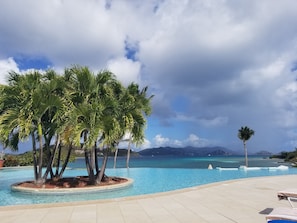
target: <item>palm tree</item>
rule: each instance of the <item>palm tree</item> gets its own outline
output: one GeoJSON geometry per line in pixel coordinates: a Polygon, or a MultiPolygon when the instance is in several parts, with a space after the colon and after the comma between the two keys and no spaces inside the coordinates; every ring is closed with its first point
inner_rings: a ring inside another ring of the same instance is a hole
{"type": "Polygon", "coordinates": [[[97,175],[96,179],[96,183],[99,184],[103,179],[105,175],[105,171],[107,163],[108,154],[111,150],[115,150],[116,147],[123,136],[124,132],[122,121],[122,115],[121,111],[122,109],[120,101],[123,96],[125,91],[123,86],[115,77],[111,72],[105,71],[101,71],[97,76],[98,90],[98,97],[104,108],[102,112],[101,119],[101,131],[100,141],[101,147],[104,155],[102,164],[100,170],[97,175]]]}
{"type": "Polygon", "coordinates": [[[63,76],[59,75],[53,70],[47,70],[44,76],[44,83],[42,90],[44,96],[44,100],[48,102],[47,103],[48,107],[42,118],[43,128],[43,135],[45,142],[45,150],[47,157],[47,161],[48,161],[46,170],[43,176],[44,181],[50,172],[51,179],[57,180],[62,177],[68,163],[71,153],[72,148],[71,144],[66,143],[62,147],[62,136],[66,132],[63,125],[67,119],[67,115],[71,109],[71,105],[67,96],[65,90],[67,83],[63,76]],[[68,149],[65,158],[62,164],[62,149],[68,149]],[[55,138],[55,142],[52,147],[51,143],[55,138]],[[55,165],[55,172],[54,174],[53,167],[55,165]]]}
{"type": "Polygon", "coordinates": [[[130,97],[132,97],[132,103],[130,103],[130,107],[127,110],[126,121],[127,119],[126,129],[129,134],[129,138],[128,149],[127,154],[126,167],[129,168],[129,164],[131,145],[132,142],[138,145],[144,142],[144,131],[146,124],[146,120],[145,116],[147,116],[151,114],[151,106],[150,102],[153,97],[153,95],[152,95],[148,97],[147,94],[148,87],[144,87],[144,88],[140,90],[138,84],[132,83],[128,86],[127,90],[130,97]]]}
{"type": "Polygon", "coordinates": [[[38,105],[43,98],[40,94],[40,84],[43,76],[38,72],[33,72],[22,75],[12,72],[9,75],[8,81],[9,85],[6,86],[1,97],[1,101],[4,105],[0,119],[0,131],[6,138],[8,140],[17,134],[19,140],[25,140],[31,135],[33,145],[34,163],[34,168],[35,180],[38,184],[42,183],[42,176],[41,178],[42,170],[43,144],[42,137],[42,128],[41,119],[43,112],[43,106],[38,105]],[[35,137],[37,131],[39,143],[39,150],[37,153],[35,137]]]}
{"type": "Polygon", "coordinates": [[[98,135],[94,134],[96,133],[100,127],[98,120],[101,111],[101,107],[97,99],[97,89],[96,80],[94,74],[86,67],[75,66],[65,70],[64,78],[68,80],[69,84],[67,88],[67,92],[73,105],[72,110],[69,114],[68,120],[64,127],[68,130],[70,135],[68,135],[75,146],[80,146],[84,152],[86,166],[90,181],[94,181],[95,177],[94,171],[95,163],[95,154],[94,150],[96,149],[90,145],[94,145],[98,135]]]}
{"type": "Polygon", "coordinates": [[[69,119],[67,124],[70,131],[70,136],[75,146],[81,146],[85,155],[85,161],[90,183],[95,184],[99,184],[104,176],[105,169],[109,150],[113,147],[115,142],[120,138],[120,130],[118,120],[118,109],[119,111],[118,96],[123,88],[120,82],[116,80],[115,76],[111,73],[107,71],[103,71],[95,75],[86,67],[75,66],[65,71],[65,76],[68,76],[70,84],[68,90],[71,100],[73,104],[73,108],[69,115],[69,119]],[[97,147],[98,141],[103,151],[104,155],[101,169],[98,168],[97,147]]]}
{"type": "Polygon", "coordinates": [[[62,88],[57,86],[61,81],[54,80],[55,75],[52,71],[48,71],[45,75],[35,71],[21,75],[14,72],[9,73],[8,81],[8,85],[2,86],[1,90],[2,90],[0,99],[2,107],[1,106],[0,121],[0,128],[1,140],[4,145],[17,150],[19,141],[28,139],[31,135],[32,141],[35,183],[40,184],[44,183],[47,176],[48,172],[52,172],[52,161],[54,157],[49,151],[49,163],[46,172],[42,177],[42,171],[44,156],[43,152],[44,148],[49,150],[50,142],[56,132],[57,126],[57,122],[54,121],[55,117],[60,116],[61,112],[57,113],[62,107],[63,101],[59,94],[55,91],[62,88]],[[39,151],[36,146],[37,140],[39,143],[39,151]]]}
{"type": "Polygon", "coordinates": [[[254,130],[250,129],[250,128],[246,126],[244,127],[240,127],[242,128],[238,130],[238,138],[243,141],[245,156],[245,164],[247,168],[248,166],[248,159],[247,154],[246,141],[248,141],[251,137],[255,133],[254,130]]]}
{"type": "MultiPolygon", "coordinates": [[[[145,116],[150,114],[151,110],[150,101],[153,96],[147,97],[146,93],[148,88],[146,87],[140,90],[138,85],[132,82],[125,90],[121,96],[119,100],[120,106],[119,115],[118,119],[121,126],[122,131],[121,136],[121,140],[116,143],[117,146],[119,142],[124,142],[124,141],[128,142],[127,154],[126,167],[129,168],[129,163],[131,147],[131,144],[134,143],[137,145],[141,144],[144,140],[144,130],[146,123],[145,116]]],[[[114,169],[116,166],[116,161],[118,148],[116,148],[114,160],[114,169]]]]}

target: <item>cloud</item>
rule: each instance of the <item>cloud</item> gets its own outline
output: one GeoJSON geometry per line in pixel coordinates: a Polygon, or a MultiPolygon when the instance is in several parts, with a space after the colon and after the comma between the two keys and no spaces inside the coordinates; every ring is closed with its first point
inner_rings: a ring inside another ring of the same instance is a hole
{"type": "MultiPolygon", "coordinates": [[[[0,74],[7,74],[11,71],[19,72],[18,66],[12,57],[10,57],[10,58],[2,60],[0,60],[0,74]]],[[[5,84],[7,83],[6,76],[7,75],[0,75],[0,84],[5,84]]]]}
{"type": "Polygon", "coordinates": [[[86,2],[78,0],[72,1],[65,1],[59,0],[48,2],[42,2],[31,0],[24,2],[18,0],[12,3],[10,2],[1,2],[0,28],[5,34],[1,40],[3,49],[2,53],[14,55],[22,54],[23,55],[41,55],[47,58],[57,66],[67,66],[78,63],[96,68],[103,67],[107,60],[114,56],[121,54],[124,50],[123,40],[125,37],[114,22],[109,12],[105,8],[104,4],[94,0],[86,2]]]}
{"type": "Polygon", "coordinates": [[[168,145],[170,141],[170,139],[165,137],[163,137],[161,136],[163,135],[159,134],[155,136],[154,141],[155,145],[159,147],[164,145],[168,145]]]}
{"type": "MultiPolygon", "coordinates": [[[[60,70],[73,64],[87,65],[94,70],[109,68],[126,84],[134,80],[142,86],[148,85],[150,93],[155,95],[152,102],[154,126],[148,125],[151,145],[184,145],[186,140],[180,140],[174,135],[164,137],[166,130],[181,125],[183,136],[178,137],[186,139],[190,134],[202,135],[206,142],[219,142],[228,147],[237,148],[241,142],[236,139],[236,131],[243,125],[248,125],[257,132],[250,143],[251,149],[261,149],[278,150],[291,147],[288,142],[294,140],[293,136],[287,133],[297,128],[296,105],[296,96],[297,26],[296,1],[292,0],[274,1],[272,5],[270,0],[230,1],[184,1],[168,0],[134,1],[60,0],[42,2],[35,0],[17,0],[0,2],[0,30],[2,34],[0,40],[0,58],[11,66],[17,68],[18,64],[9,63],[7,58],[46,58],[53,68],[60,70]],[[175,103],[183,100],[187,103],[175,103]]],[[[1,80],[5,71],[1,71],[1,80]]]]}
{"type": "Polygon", "coordinates": [[[133,61],[124,57],[122,57],[120,58],[113,59],[107,62],[107,69],[114,73],[121,82],[126,86],[133,82],[139,83],[140,81],[140,76],[139,78],[141,66],[140,62],[136,61],[133,61]]]}
{"type": "Polygon", "coordinates": [[[163,147],[167,146],[176,147],[183,147],[190,146],[197,147],[201,147],[213,145],[209,140],[203,138],[199,138],[197,135],[193,134],[191,134],[186,138],[182,140],[173,139],[166,137],[164,137],[160,134],[158,134],[154,137],[153,142],[150,143],[150,146],[155,147],[163,147]]]}

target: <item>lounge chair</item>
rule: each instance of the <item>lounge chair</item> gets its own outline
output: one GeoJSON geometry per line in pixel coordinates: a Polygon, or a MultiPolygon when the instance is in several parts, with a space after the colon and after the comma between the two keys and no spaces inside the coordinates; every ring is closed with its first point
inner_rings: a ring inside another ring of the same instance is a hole
{"type": "Polygon", "coordinates": [[[289,201],[290,205],[294,208],[295,208],[293,202],[295,201],[296,203],[297,199],[297,188],[292,188],[294,189],[289,188],[291,189],[286,189],[278,192],[277,195],[279,199],[280,200],[284,199],[289,201]]]}
{"type": "Polygon", "coordinates": [[[297,210],[293,208],[283,207],[278,207],[280,208],[275,208],[271,213],[266,216],[266,219],[268,223],[272,223],[281,222],[283,223],[288,222],[297,222],[297,210]]]}

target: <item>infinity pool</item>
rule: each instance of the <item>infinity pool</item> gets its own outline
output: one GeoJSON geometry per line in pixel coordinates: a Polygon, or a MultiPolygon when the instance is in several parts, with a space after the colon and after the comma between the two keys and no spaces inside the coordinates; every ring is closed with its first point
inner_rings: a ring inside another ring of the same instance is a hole
{"type": "MultiPolygon", "coordinates": [[[[105,173],[110,176],[118,176],[132,178],[134,182],[133,186],[121,190],[106,192],[83,194],[59,195],[53,195],[49,196],[45,195],[26,194],[18,192],[12,192],[10,189],[10,185],[17,182],[28,180],[32,180],[33,172],[32,168],[20,168],[2,169],[0,172],[0,206],[32,204],[49,203],[68,202],[77,201],[115,198],[168,191],[174,190],[227,180],[253,177],[282,175],[297,174],[297,168],[290,168],[286,170],[271,170],[267,169],[255,170],[239,170],[235,169],[229,170],[208,169],[176,168],[141,168],[120,168],[116,169],[108,168],[105,173]]],[[[86,175],[86,171],[81,168],[67,169],[64,176],[71,176],[86,175]]]]}

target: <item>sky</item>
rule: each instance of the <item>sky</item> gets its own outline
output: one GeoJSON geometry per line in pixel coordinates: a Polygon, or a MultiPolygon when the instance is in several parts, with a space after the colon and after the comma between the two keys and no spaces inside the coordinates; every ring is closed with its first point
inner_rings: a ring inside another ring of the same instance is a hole
{"type": "Polygon", "coordinates": [[[253,152],[264,150],[276,153],[282,151],[293,151],[297,144],[297,1],[293,0],[174,0],[50,0],[11,0],[0,2],[0,83],[5,85],[8,72],[12,70],[23,74],[33,69],[43,70],[52,69],[62,73],[65,68],[75,64],[87,66],[95,73],[103,69],[111,70],[125,86],[134,81],[142,87],[149,86],[149,95],[154,95],[152,102],[153,113],[148,119],[145,143],[137,149],[166,146],[178,147],[191,146],[199,147],[208,146],[221,146],[237,151],[243,150],[243,145],[236,135],[242,126],[247,126],[255,131],[255,135],[247,142],[248,151],[253,152]]]}

